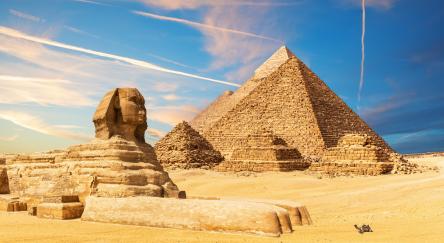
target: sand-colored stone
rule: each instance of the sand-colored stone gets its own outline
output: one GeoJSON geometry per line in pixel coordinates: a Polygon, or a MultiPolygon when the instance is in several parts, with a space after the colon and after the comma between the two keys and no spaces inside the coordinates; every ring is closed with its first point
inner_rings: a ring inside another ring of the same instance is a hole
{"type": "Polygon", "coordinates": [[[207,169],[212,168],[221,162],[223,158],[221,154],[213,149],[212,145],[195,130],[186,122],[184,121],[174,127],[168,134],[155,144],[155,149],[157,157],[162,166],[171,169],[180,168],[184,169],[197,168],[205,168],[207,169]]]}
{"type": "Polygon", "coordinates": [[[283,233],[287,233],[292,231],[290,218],[288,212],[282,208],[271,205],[260,203],[236,201],[187,199],[183,200],[166,198],[144,197],[116,198],[118,199],[94,197],[88,197],[86,200],[86,207],[81,220],[89,221],[113,223],[139,225],[167,228],[186,229],[224,232],[241,233],[249,233],[270,236],[278,236],[283,233]],[[115,213],[108,213],[111,211],[115,213]]]}
{"type": "Polygon", "coordinates": [[[196,116],[191,123],[213,146],[216,150],[220,151],[226,160],[230,160],[235,150],[241,147],[243,139],[259,130],[266,130],[285,141],[288,147],[297,149],[304,158],[321,157],[327,149],[337,146],[340,138],[347,134],[354,133],[366,134],[369,139],[369,143],[382,149],[388,154],[393,153],[393,149],[354,112],[315,74],[301,61],[285,48],[280,48],[274,56],[281,56],[275,64],[269,65],[268,60],[264,65],[264,70],[271,70],[262,73],[261,78],[253,78],[249,80],[237,91],[226,98],[220,99],[196,116]],[[231,98],[238,94],[236,99],[231,98]]]}
{"type": "Polygon", "coordinates": [[[175,197],[184,196],[172,181],[157,160],[153,147],[146,143],[143,136],[147,127],[146,118],[146,111],[143,97],[136,88],[119,88],[107,93],[99,105],[93,119],[96,129],[96,139],[86,144],[72,146],[63,151],[54,151],[50,152],[10,156],[6,162],[10,193],[30,201],[33,205],[37,205],[45,197],[65,195],[79,195],[82,202],[86,196],[93,195],[111,197],[125,197],[138,195],[164,197],[175,197]]]}
{"type": "MultiPolygon", "coordinates": [[[[310,226],[294,227],[293,234],[282,234],[279,238],[242,234],[228,234],[180,229],[150,227],[82,221],[78,219],[65,221],[57,220],[48,220],[28,216],[26,212],[20,213],[0,212],[0,223],[1,241],[10,242],[19,242],[29,239],[33,242],[62,242],[68,240],[74,242],[147,242],[166,243],[175,242],[188,243],[209,242],[245,243],[249,242],[260,243],[329,242],[379,243],[394,242],[441,242],[444,237],[442,226],[444,222],[444,170],[404,175],[389,175],[369,177],[354,176],[319,179],[300,171],[286,172],[273,172],[257,173],[253,176],[240,176],[236,173],[221,173],[210,170],[194,170],[173,170],[169,175],[177,185],[191,196],[224,198],[228,197],[282,199],[299,201],[308,207],[314,223],[310,226]],[[369,224],[373,228],[373,233],[358,234],[353,225],[369,224]]],[[[422,158],[408,158],[422,166],[444,167],[444,158],[430,156],[422,158]]]]}
{"type": "Polygon", "coordinates": [[[221,198],[217,197],[194,197],[192,196],[188,198],[194,199],[215,200],[230,200],[239,201],[252,202],[269,204],[286,209],[289,215],[292,227],[305,225],[309,225],[313,224],[311,217],[306,207],[303,205],[301,203],[289,200],[277,200],[267,199],[253,198],[231,197],[225,197],[221,198]]]}
{"type": "Polygon", "coordinates": [[[278,67],[284,63],[290,58],[295,55],[283,45],[263,64],[255,70],[255,75],[244,83],[239,89],[234,92],[232,91],[225,91],[213,102],[206,108],[190,121],[190,125],[202,134],[213,126],[212,125],[225,115],[228,112],[234,108],[235,106],[261,83],[267,75],[277,70],[278,67]]]}
{"type": "Polygon", "coordinates": [[[40,203],[37,207],[36,216],[40,218],[54,219],[58,219],[62,220],[80,218],[83,212],[84,208],[83,204],[79,202],[70,202],[68,203],[40,203]]]}
{"type": "Polygon", "coordinates": [[[297,149],[288,147],[283,139],[279,138],[272,133],[268,131],[261,130],[249,135],[241,142],[239,147],[234,149],[230,159],[224,161],[215,168],[219,171],[252,171],[256,172],[269,171],[281,171],[304,170],[311,164],[302,159],[301,155],[297,149]]]}
{"type": "Polygon", "coordinates": [[[394,164],[385,150],[379,147],[370,144],[370,137],[366,134],[347,134],[339,139],[338,146],[327,149],[320,162],[311,164],[310,169],[312,171],[316,171],[332,175],[345,175],[349,174],[362,175],[376,175],[385,174],[393,170],[393,164],[394,164]]]}
{"type": "Polygon", "coordinates": [[[5,166],[6,160],[4,157],[0,157],[0,194],[8,194],[9,192],[9,182],[6,165],[5,166]]]}
{"type": "Polygon", "coordinates": [[[0,211],[15,212],[22,211],[26,211],[27,209],[27,203],[22,201],[17,197],[15,197],[7,194],[5,195],[0,195],[0,211]]]}

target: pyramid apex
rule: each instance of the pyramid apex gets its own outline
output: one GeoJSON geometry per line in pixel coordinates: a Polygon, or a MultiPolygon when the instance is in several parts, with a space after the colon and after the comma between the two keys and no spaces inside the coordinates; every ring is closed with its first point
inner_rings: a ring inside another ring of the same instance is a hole
{"type": "Polygon", "coordinates": [[[285,46],[287,45],[283,45],[277,49],[260,67],[256,69],[254,74],[253,79],[258,79],[263,78],[269,75],[276,70],[284,63],[289,59],[296,56],[285,46]]]}

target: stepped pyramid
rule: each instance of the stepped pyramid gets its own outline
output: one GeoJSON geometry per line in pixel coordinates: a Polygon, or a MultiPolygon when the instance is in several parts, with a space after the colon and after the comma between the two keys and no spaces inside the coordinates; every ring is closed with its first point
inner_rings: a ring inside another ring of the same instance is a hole
{"type": "Polygon", "coordinates": [[[226,159],[230,159],[233,150],[241,146],[242,140],[259,129],[263,129],[271,132],[278,137],[284,140],[288,146],[295,148],[305,157],[317,156],[321,157],[328,148],[336,147],[340,138],[348,134],[366,134],[369,138],[369,143],[379,147],[388,153],[394,152],[384,140],[377,134],[355,113],[315,74],[300,60],[285,47],[281,47],[273,56],[257,69],[254,76],[235,92],[228,97],[220,98],[195,118],[192,123],[213,146],[223,154],[226,159]],[[209,117],[207,124],[204,117],[209,117]]]}
{"type": "Polygon", "coordinates": [[[223,158],[219,152],[214,150],[211,144],[187,123],[184,121],[180,123],[162,139],[156,143],[155,150],[159,161],[164,167],[188,169],[193,168],[211,168],[213,167],[223,160],[223,158]]]}

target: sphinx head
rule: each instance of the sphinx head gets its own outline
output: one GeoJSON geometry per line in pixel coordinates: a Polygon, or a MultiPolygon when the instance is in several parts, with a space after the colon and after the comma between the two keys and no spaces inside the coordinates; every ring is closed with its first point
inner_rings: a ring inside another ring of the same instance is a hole
{"type": "Polygon", "coordinates": [[[144,134],[147,128],[146,110],[144,98],[138,90],[134,88],[117,88],[107,93],[100,103],[94,115],[93,121],[95,126],[96,138],[104,139],[108,139],[115,135],[119,135],[126,139],[140,143],[145,143],[144,134]]]}

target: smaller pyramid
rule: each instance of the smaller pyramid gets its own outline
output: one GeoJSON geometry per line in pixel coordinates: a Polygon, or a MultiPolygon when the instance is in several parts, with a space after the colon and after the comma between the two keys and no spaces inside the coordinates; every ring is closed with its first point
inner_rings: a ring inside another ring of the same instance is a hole
{"type": "Polygon", "coordinates": [[[180,123],[162,139],[156,143],[155,148],[158,160],[164,167],[172,169],[180,168],[185,169],[198,168],[209,169],[217,165],[223,160],[223,156],[218,151],[214,150],[213,146],[203,137],[186,122],[184,121],[180,123]]]}

